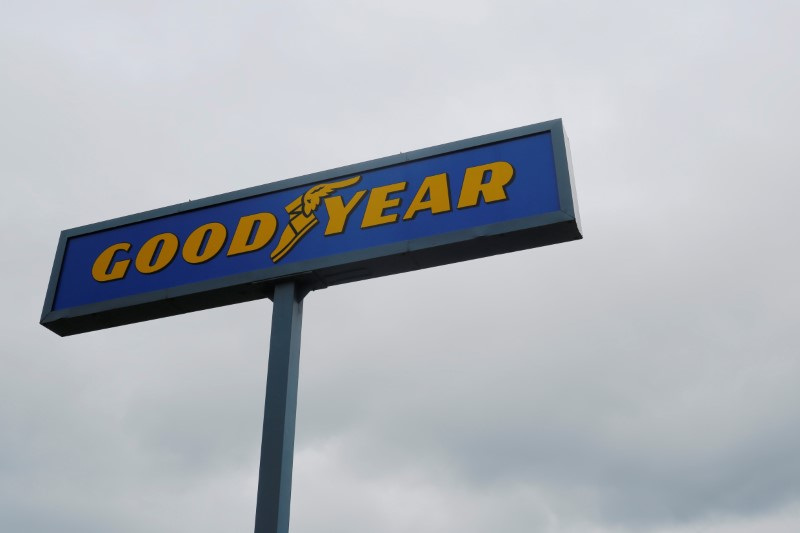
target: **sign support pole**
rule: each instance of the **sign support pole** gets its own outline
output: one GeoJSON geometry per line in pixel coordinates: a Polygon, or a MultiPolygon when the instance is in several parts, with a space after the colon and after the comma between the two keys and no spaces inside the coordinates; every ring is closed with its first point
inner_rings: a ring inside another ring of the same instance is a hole
{"type": "Polygon", "coordinates": [[[303,298],[306,294],[298,284],[290,281],[277,285],[274,289],[272,323],[261,450],[255,522],[255,533],[288,533],[296,414],[303,298]]]}

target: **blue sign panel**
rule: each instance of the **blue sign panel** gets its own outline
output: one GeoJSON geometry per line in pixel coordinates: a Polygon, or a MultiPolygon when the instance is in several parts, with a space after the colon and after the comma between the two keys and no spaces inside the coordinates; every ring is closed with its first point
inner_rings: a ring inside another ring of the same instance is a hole
{"type": "Polygon", "coordinates": [[[63,232],[41,323],[60,334],[65,335],[269,296],[276,280],[296,279],[309,289],[580,238],[566,143],[560,120],[545,123],[337,169],[63,232]]]}

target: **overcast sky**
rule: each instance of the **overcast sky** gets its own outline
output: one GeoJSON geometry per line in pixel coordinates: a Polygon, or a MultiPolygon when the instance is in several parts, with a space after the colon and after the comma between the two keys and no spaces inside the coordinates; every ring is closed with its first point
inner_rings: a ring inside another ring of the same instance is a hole
{"type": "Polygon", "coordinates": [[[521,532],[773,533],[800,530],[800,368],[797,203],[800,198],[797,125],[800,120],[800,9],[794,1],[549,2],[519,1],[286,2],[5,1],[0,9],[0,245],[0,335],[0,532],[252,532],[272,305],[265,300],[61,339],[38,324],[60,230],[357,162],[562,117],[570,142],[585,240],[326,289],[305,300],[291,526],[292,533],[521,532]]]}

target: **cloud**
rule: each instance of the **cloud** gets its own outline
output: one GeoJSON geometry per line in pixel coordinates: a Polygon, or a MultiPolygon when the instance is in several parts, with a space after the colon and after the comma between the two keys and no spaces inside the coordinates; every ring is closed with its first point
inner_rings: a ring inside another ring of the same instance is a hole
{"type": "Polygon", "coordinates": [[[561,116],[569,133],[585,240],[333,288],[309,294],[305,306],[291,531],[521,531],[586,532],[785,531],[798,528],[796,277],[797,253],[792,219],[798,189],[793,127],[798,118],[796,8],[788,3],[618,4],[477,2],[407,2],[386,8],[367,2],[299,2],[280,8],[241,1],[224,9],[206,2],[174,5],[28,2],[11,6],[0,22],[0,61],[7,82],[0,84],[0,162],[5,194],[0,197],[2,292],[0,408],[0,528],[4,531],[214,531],[252,528],[271,305],[257,302],[62,339],[37,324],[59,230],[227,191],[561,116]]]}

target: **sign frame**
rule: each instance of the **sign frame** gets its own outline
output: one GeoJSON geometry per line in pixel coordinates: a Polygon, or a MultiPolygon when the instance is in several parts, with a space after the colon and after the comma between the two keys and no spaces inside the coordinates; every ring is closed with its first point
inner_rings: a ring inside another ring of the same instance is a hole
{"type": "Polygon", "coordinates": [[[276,285],[290,281],[308,291],[335,285],[564,242],[582,238],[568,144],[561,119],[548,121],[314,173],[61,231],[40,323],[61,336],[71,335],[263,298],[272,299],[276,285]],[[551,134],[559,210],[430,236],[405,240],[303,261],[269,266],[265,269],[236,274],[159,290],[61,309],[54,309],[55,297],[69,239],[97,232],[283,190],[354,175],[542,133],[551,134]]]}

